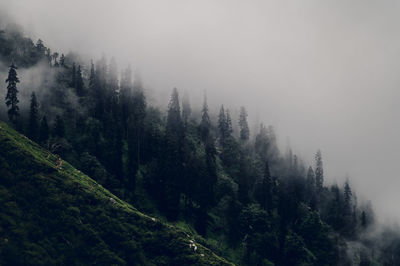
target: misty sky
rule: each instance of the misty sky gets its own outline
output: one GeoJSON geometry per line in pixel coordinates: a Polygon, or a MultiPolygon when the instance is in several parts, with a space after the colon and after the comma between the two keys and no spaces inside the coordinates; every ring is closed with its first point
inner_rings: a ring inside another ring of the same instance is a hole
{"type": "Polygon", "coordinates": [[[234,108],[244,105],[253,119],[275,126],[283,152],[288,138],[292,149],[310,164],[318,147],[323,151],[327,180],[342,180],[348,174],[359,195],[372,200],[376,211],[384,217],[400,217],[400,176],[400,118],[400,29],[400,1],[344,0],[321,1],[317,0],[289,1],[179,0],[142,1],[124,0],[103,1],[95,0],[79,1],[75,0],[0,0],[0,10],[7,13],[25,28],[27,35],[43,39],[48,46],[60,52],[76,51],[98,58],[103,53],[116,58],[121,68],[130,63],[140,74],[146,87],[158,95],[163,95],[165,104],[173,87],[190,92],[192,103],[201,98],[206,90],[213,111],[222,103],[234,108]]]}

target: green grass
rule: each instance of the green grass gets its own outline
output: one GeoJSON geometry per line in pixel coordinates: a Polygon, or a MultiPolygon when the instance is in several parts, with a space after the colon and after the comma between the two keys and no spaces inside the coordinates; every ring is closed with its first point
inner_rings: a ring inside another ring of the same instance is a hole
{"type": "Polygon", "coordinates": [[[0,121],[0,265],[168,265],[233,265],[196,241],[182,223],[174,226],[140,212],[136,208],[120,199],[90,178],[63,160],[61,169],[57,169],[57,157],[12,129],[4,123],[0,121]],[[190,246],[191,240],[195,243],[197,250],[190,246]]]}

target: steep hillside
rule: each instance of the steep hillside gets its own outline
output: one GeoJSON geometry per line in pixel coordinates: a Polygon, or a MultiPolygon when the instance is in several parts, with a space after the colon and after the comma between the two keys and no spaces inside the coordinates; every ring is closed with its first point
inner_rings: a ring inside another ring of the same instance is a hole
{"type": "Polygon", "coordinates": [[[119,199],[94,181],[55,155],[50,153],[25,137],[19,134],[4,123],[0,121],[0,265],[7,265],[154,265],[230,265],[230,264],[193,240],[191,236],[169,225],[143,214],[127,203],[119,199]]]}

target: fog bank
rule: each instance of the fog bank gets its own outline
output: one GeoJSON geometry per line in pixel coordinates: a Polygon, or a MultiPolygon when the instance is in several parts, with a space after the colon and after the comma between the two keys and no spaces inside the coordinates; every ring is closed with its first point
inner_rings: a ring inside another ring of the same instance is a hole
{"type": "Polygon", "coordinates": [[[0,10],[22,25],[27,35],[44,40],[46,45],[60,52],[76,51],[97,58],[103,53],[116,58],[121,68],[130,64],[141,76],[145,85],[160,102],[166,103],[173,87],[188,91],[192,102],[198,104],[206,90],[212,111],[216,111],[222,103],[232,108],[246,107],[252,120],[274,125],[283,151],[288,137],[293,150],[311,164],[316,149],[322,149],[327,181],[342,180],[348,174],[358,194],[373,201],[379,217],[400,218],[399,188],[400,128],[398,116],[400,109],[398,102],[400,95],[400,34],[398,30],[400,3],[396,1],[320,1],[316,0],[298,1],[247,1],[219,0],[185,1],[181,0],[161,1],[148,0],[138,1],[119,0],[113,1],[1,0],[0,10]]]}

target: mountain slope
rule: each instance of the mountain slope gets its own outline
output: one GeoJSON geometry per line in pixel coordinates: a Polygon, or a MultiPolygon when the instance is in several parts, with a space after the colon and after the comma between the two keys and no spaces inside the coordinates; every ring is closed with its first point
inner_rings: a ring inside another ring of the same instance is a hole
{"type": "Polygon", "coordinates": [[[232,265],[199,244],[191,245],[192,238],[185,233],[169,225],[143,214],[130,205],[119,199],[90,178],[9,127],[0,121],[0,265],[120,265],[232,265]]]}

